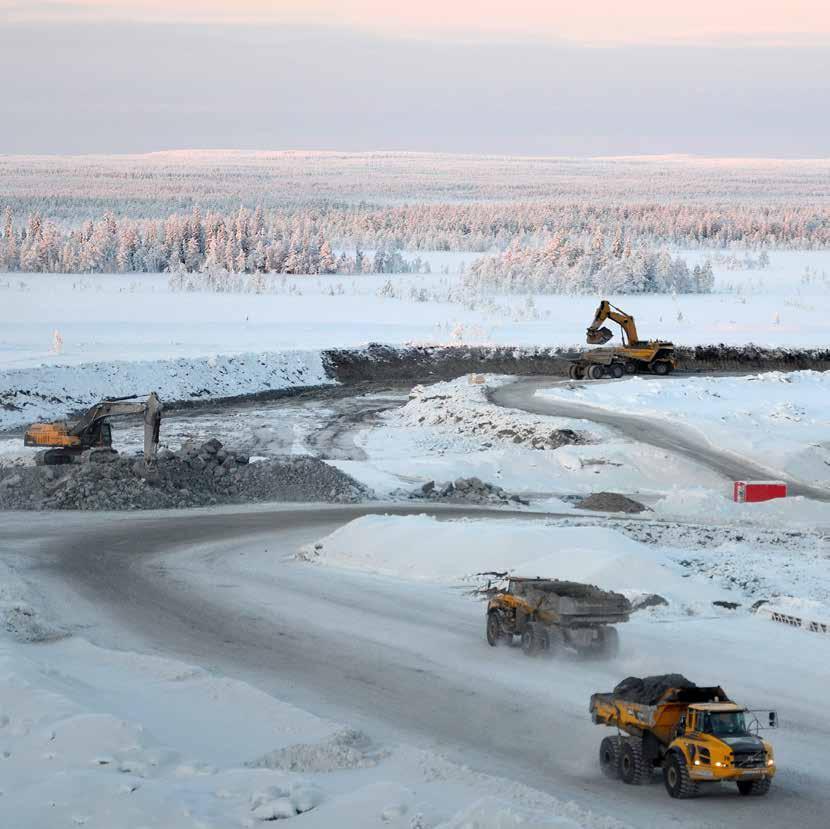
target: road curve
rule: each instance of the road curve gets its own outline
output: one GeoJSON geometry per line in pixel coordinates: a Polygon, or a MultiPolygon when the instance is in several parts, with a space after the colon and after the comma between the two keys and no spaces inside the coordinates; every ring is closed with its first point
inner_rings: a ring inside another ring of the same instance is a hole
{"type": "MultiPolygon", "coordinates": [[[[91,516],[60,531],[63,515],[42,516],[31,531],[43,540],[29,555],[41,589],[96,644],[162,653],[219,670],[311,711],[367,729],[374,736],[402,739],[439,750],[473,767],[528,784],[639,826],[645,809],[652,824],[721,828],[747,819],[772,827],[824,827],[821,799],[826,780],[809,774],[782,780],[766,803],[748,802],[727,789],[696,802],[693,810],[666,797],[661,785],[632,788],[610,783],[597,773],[594,758],[601,733],[589,723],[585,709],[589,692],[610,687],[633,669],[655,669],[671,636],[671,648],[693,657],[700,645],[698,622],[674,626],[632,622],[626,626],[622,659],[605,664],[564,659],[530,664],[516,649],[489,649],[484,641],[481,608],[448,588],[412,585],[309,565],[289,558],[299,544],[313,541],[351,519],[377,512],[405,514],[429,512],[440,518],[506,518],[511,512],[457,507],[362,505],[207,510],[131,515],[91,516]],[[267,544],[275,559],[266,574],[235,569],[248,544],[267,544]]],[[[737,674],[755,664],[756,655],[741,646],[729,658],[737,674]]],[[[806,757],[823,751],[827,735],[819,732],[797,748],[806,757]]],[[[551,517],[536,513],[511,513],[533,521],[551,517]]],[[[731,632],[713,647],[729,649],[731,632]]]]}
{"type": "Polygon", "coordinates": [[[491,402],[502,407],[516,409],[536,414],[586,420],[616,429],[634,441],[647,444],[685,457],[716,472],[729,480],[758,480],[773,479],[787,481],[790,494],[826,502],[830,501],[830,490],[800,481],[709,443],[702,434],[679,424],[648,417],[614,412],[606,409],[569,401],[562,401],[536,396],[536,392],[563,383],[549,378],[527,378],[491,390],[488,395],[491,402]]]}

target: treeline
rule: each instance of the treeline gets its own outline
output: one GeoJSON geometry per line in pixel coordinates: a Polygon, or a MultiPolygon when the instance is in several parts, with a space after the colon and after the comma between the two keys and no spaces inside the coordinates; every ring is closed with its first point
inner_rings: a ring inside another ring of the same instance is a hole
{"type": "Polygon", "coordinates": [[[665,251],[657,252],[640,247],[632,248],[618,232],[609,244],[599,233],[594,236],[589,246],[585,247],[562,234],[558,234],[542,247],[531,249],[510,248],[502,254],[481,258],[474,263],[463,279],[465,288],[490,293],[546,294],[579,293],[709,293],[714,286],[714,275],[710,263],[690,269],[683,259],[673,257],[665,251]]]}
{"type": "Polygon", "coordinates": [[[598,232],[612,239],[619,231],[626,239],[652,244],[668,244],[686,247],[720,248],[741,247],[759,248],[768,247],[805,249],[830,247],[830,209],[812,207],[737,205],[718,207],[682,204],[598,205],[586,203],[491,202],[487,203],[428,204],[371,208],[364,206],[333,208],[318,212],[318,220],[329,238],[349,241],[366,247],[385,246],[392,249],[480,251],[503,250],[515,243],[525,246],[541,246],[559,234],[582,238],[585,244],[598,232]]]}
{"type": "Polygon", "coordinates": [[[30,214],[21,228],[17,230],[11,208],[6,208],[3,215],[3,235],[0,241],[0,270],[12,271],[66,273],[191,272],[221,270],[231,273],[340,274],[428,272],[429,266],[418,258],[407,262],[398,251],[379,248],[367,256],[357,247],[354,254],[336,253],[313,215],[295,215],[288,221],[280,214],[267,215],[260,207],[253,211],[240,209],[231,218],[211,213],[203,218],[198,208],[188,215],[173,215],[163,221],[119,219],[109,212],[99,220],[84,222],[80,228],[65,229],[36,213],[30,214]]]}

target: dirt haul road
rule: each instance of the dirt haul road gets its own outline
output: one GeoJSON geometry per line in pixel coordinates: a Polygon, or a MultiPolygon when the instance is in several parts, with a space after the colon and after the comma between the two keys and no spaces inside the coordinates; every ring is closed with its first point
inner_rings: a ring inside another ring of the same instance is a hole
{"type": "Polygon", "coordinates": [[[637,826],[717,827],[746,825],[826,827],[825,798],[830,782],[826,758],[830,719],[820,701],[826,681],[814,649],[827,646],[806,634],[749,617],[732,621],[699,619],[662,624],[638,618],[624,627],[622,657],[606,664],[566,657],[529,662],[517,648],[490,649],[484,640],[483,606],[453,589],[336,570],[292,559],[299,545],[313,541],[353,518],[373,512],[431,512],[442,518],[508,518],[507,511],[363,506],[232,509],[129,515],[3,515],[0,520],[2,547],[23,557],[18,574],[35,582],[49,611],[101,646],[170,655],[239,678],[303,708],[363,729],[380,743],[399,740],[439,750],[469,766],[536,787],[637,826]],[[587,707],[590,692],[609,689],[625,675],[679,670],[704,682],[722,682],[742,701],[780,706],[786,726],[774,739],[782,771],[769,799],[742,799],[729,787],[692,803],[671,801],[660,784],[630,788],[602,778],[595,760],[603,730],[590,724],[587,707]]]}
{"type": "MultiPolygon", "coordinates": [[[[703,434],[676,423],[661,419],[613,412],[606,409],[568,401],[560,401],[536,396],[537,391],[563,384],[568,381],[556,381],[549,378],[530,378],[492,389],[488,398],[496,405],[541,415],[582,419],[615,428],[634,441],[651,445],[686,457],[722,475],[729,480],[782,480],[787,482],[789,494],[821,501],[830,501],[830,490],[808,484],[708,442],[703,434]]],[[[672,382],[672,378],[665,378],[665,382],[672,382]]]]}

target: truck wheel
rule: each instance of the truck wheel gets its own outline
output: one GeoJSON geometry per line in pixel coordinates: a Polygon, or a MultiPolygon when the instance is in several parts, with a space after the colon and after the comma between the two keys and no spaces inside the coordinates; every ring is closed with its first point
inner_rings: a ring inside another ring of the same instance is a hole
{"type": "Polygon", "coordinates": [[[503,637],[500,620],[496,611],[492,611],[488,613],[486,625],[486,636],[488,644],[494,647],[499,645],[503,637]]]}
{"type": "Polygon", "coordinates": [[[671,368],[669,363],[665,361],[659,360],[654,362],[650,365],[651,371],[656,375],[660,376],[664,376],[668,374],[671,368]]]}
{"type": "Polygon", "coordinates": [[[742,796],[763,796],[767,794],[772,784],[772,777],[768,777],[757,780],[751,781],[738,781],[737,786],[738,790],[742,796]]]}
{"type": "Polygon", "coordinates": [[[596,648],[598,654],[605,658],[616,658],[619,654],[619,634],[616,628],[608,626],[603,626],[598,629],[598,640],[596,648]]]}
{"type": "Polygon", "coordinates": [[[521,638],[521,646],[524,653],[528,656],[535,655],[536,649],[536,643],[533,629],[528,625],[523,632],[521,638]]]}
{"type": "Polygon", "coordinates": [[[620,776],[624,783],[631,785],[639,785],[645,782],[649,775],[643,756],[641,740],[635,738],[624,740],[620,754],[620,776]]]}
{"type": "Polygon", "coordinates": [[[621,379],[625,373],[625,369],[621,363],[614,363],[610,368],[611,375],[615,379],[621,379]]]}
{"type": "Polygon", "coordinates": [[[596,380],[602,379],[605,375],[605,370],[603,366],[596,364],[589,366],[588,373],[590,378],[596,380]]]}
{"type": "Polygon", "coordinates": [[[664,784],[669,795],[673,798],[683,799],[693,797],[698,793],[698,785],[690,778],[685,757],[678,750],[673,750],[666,757],[663,770],[664,784]]]}
{"type": "Polygon", "coordinates": [[[575,364],[570,364],[568,372],[570,380],[577,380],[582,379],[582,372],[579,366],[575,364]]]}
{"type": "Polygon", "coordinates": [[[625,362],[625,373],[631,375],[636,374],[638,367],[636,362],[632,361],[625,362]]]}
{"type": "Polygon", "coordinates": [[[599,761],[601,770],[603,775],[611,779],[619,779],[620,775],[620,739],[617,737],[606,737],[601,742],[599,752],[599,761]]]}

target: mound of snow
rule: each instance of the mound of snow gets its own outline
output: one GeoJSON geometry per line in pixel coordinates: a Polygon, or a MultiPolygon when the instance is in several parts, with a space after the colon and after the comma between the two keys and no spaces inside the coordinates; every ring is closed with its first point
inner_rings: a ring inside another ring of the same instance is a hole
{"type": "Polygon", "coordinates": [[[324,564],[414,580],[454,584],[476,574],[507,571],[514,575],[547,577],[591,583],[607,589],[658,593],[673,601],[692,603],[720,597],[720,593],[705,585],[690,585],[678,567],[669,561],[654,548],[634,540],[613,529],[600,526],[563,526],[534,521],[508,520],[500,521],[486,520],[440,521],[428,516],[396,516],[370,515],[350,522],[315,544],[302,548],[298,557],[324,564]]]}

